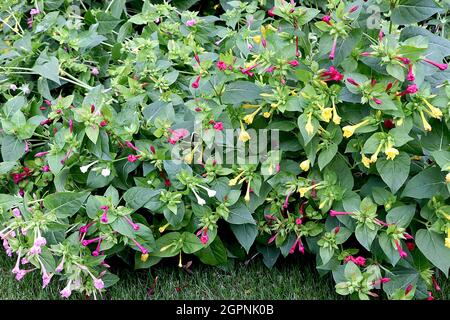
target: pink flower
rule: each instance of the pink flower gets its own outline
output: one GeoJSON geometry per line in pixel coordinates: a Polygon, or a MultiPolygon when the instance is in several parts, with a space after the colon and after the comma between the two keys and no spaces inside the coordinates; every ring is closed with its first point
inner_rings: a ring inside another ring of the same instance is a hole
{"type": "Polygon", "coordinates": [[[432,281],[436,291],[440,292],[441,290],[441,289],[436,280],[434,277],[435,276],[430,277],[432,278],[432,281]]]}
{"type": "Polygon", "coordinates": [[[398,56],[395,58],[400,61],[406,65],[409,65],[411,63],[410,59],[398,56]]]}
{"type": "Polygon", "coordinates": [[[30,11],[30,15],[32,16],[40,14],[40,10],[37,8],[32,8],[30,11]]]}
{"type": "Polygon", "coordinates": [[[296,240],[290,249],[289,253],[292,254],[294,253],[297,246],[298,246],[299,251],[303,254],[304,254],[304,247],[302,243],[300,238],[297,238],[296,240]]]}
{"type": "Polygon", "coordinates": [[[14,208],[12,211],[12,213],[15,217],[20,218],[21,216],[21,212],[19,208],[14,208]]]}
{"type": "Polygon", "coordinates": [[[352,13],[356,11],[359,7],[358,5],[351,7],[349,11],[349,13],[352,13]]]}
{"type": "Polygon", "coordinates": [[[94,278],[94,287],[98,290],[102,290],[104,287],[104,282],[100,279],[94,278]]]}
{"type": "Polygon", "coordinates": [[[384,32],[380,29],[378,36],[379,40],[380,43],[382,41],[384,36],[384,32]]]}
{"type": "Polygon", "coordinates": [[[328,81],[341,81],[344,77],[334,66],[330,66],[328,70],[321,73],[321,77],[323,81],[327,82],[328,81]]]}
{"type": "Polygon", "coordinates": [[[45,165],[41,168],[42,172],[48,172],[50,169],[48,165],[45,165]]]}
{"type": "Polygon", "coordinates": [[[299,40],[297,35],[296,38],[296,57],[299,57],[300,56],[299,45],[299,40]]]}
{"type": "Polygon", "coordinates": [[[373,97],[372,99],[375,103],[379,105],[383,103],[382,102],[380,99],[373,97]]]}
{"type": "Polygon", "coordinates": [[[329,25],[331,25],[330,19],[331,21],[331,16],[327,15],[325,15],[322,17],[322,21],[328,24],[329,25]]]}
{"type": "Polygon", "coordinates": [[[47,242],[45,238],[43,237],[37,237],[34,242],[34,246],[41,246],[39,247],[45,246],[47,242]]]}
{"type": "Polygon", "coordinates": [[[253,73],[250,71],[257,67],[258,64],[255,64],[251,66],[246,68],[242,68],[242,67],[240,68],[242,73],[250,76],[253,76],[253,73]]]}
{"type": "Polygon", "coordinates": [[[227,66],[225,62],[219,60],[216,64],[216,65],[219,70],[223,70],[222,71],[227,69],[227,66]]]}
{"type": "Polygon", "coordinates": [[[99,75],[99,71],[97,67],[93,67],[91,70],[91,74],[94,76],[98,76],[99,75]]]}
{"type": "Polygon", "coordinates": [[[60,293],[61,297],[64,298],[68,298],[70,297],[72,292],[70,288],[70,286],[68,286],[64,288],[60,293]]]}
{"type": "Polygon", "coordinates": [[[330,210],[330,216],[335,217],[335,216],[344,215],[350,215],[354,213],[350,212],[342,212],[338,211],[330,210]]]}
{"type": "Polygon", "coordinates": [[[138,231],[140,229],[139,225],[138,225],[132,221],[132,219],[126,216],[124,216],[125,219],[130,225],[133,229],[133,230],[138,231]]]}
{"type": "Polygon", "coordinates": [[[50,152],[47,151],[43,151],[45,152],[39,152],[35,154],[35,157],[41,157],[46,155],[50,152]]]}
{"type": "Polygon", "coordinates": [[[296,60],[292,60],[288,62],[292,67],[295,67],[299,65],[299,62],[296,60]]]}
{"type": "Polygon", "coordinates": [[[50,282],[53,275],[50,275],[44,270],[42,277],[42,281],[43,283],[42,288],[46,288],[50,282]]]}
{"type": "Polygon", "coordinates": [[[409,64],[408,67],[408,71],[407,80],[410,81],[414,81],[415,79],[415,77],[412,71],[412,64],[409,64]]]}
{"type": "Polygon", "coordinates": [[[186,21],[185,25],[189,27],[191,27],[195,25],[196,24],[196,20],[195,19],[191,19],[191,20],[186,21]]]}
{"type": "Polygon", "coordinates": [[[296,218],[295,222],[297,226],[298,225],[301,225],[303,221],[302,220],[301,218],[296,218]]]}
{"type": "Polygon", "coordinates": [[[189,135],[189,131],[185,129],[181,128],[182,129],[171,130],[173,129],[168,129],[171,135],[172,136],[168,138],[169,143],[174,144],[185,137],[189,135]]]}
{"type": "Polygon", "coordinates": [[[271,73],[277,68],[275,66],[271,66],[267,68],[266,71],[267,73],[271,73]]]}
{"type": "Polygon", "coordinates": [[[403,250],[398,240],[395,240],[395,244],[397,248],[397,250],[401,258],[403,258],[407,257],[407,253],[403,250]]]}
{"type": "Polygon", "coordinates": [[[275,8],[275,6],[273,7],[267,11],[267,13],[270,17],[274,17],[275,16],[273,12],[273,11],[275,8]]]}
{"type": "Polygon", "coordinates": [[[362,52],[360,55],[365,57],[370,56],[374,53],[370,52],[362,52]]]}
{"type": "Polygon", "coordinates": [[[213,127],[214,127],[215,130],[222,131],[223,129],[223,123],[221,122],[216,122],[213,127]]]}
{"type": "Polygon", "coordinates": [[[432,65],[438,68],[443,71],[447,69],[448,68],[448,64],[441,64],[431,60],[425,58],[421,60],[423,60],[423,61],[432,65]]]}
{"type": "Polygon", "coordinates": [[[197,238],[198,237],[200,236],[200,240],[203,245],[206,245],[209,240],[209,237],[207,232],[209,228],[205,227],[201,229],[196,233],[197,238]]]}
{"type": "Polygon", "coordinates": [[[355,86],[359,86],[359,84],[353,79],[348,77],[347,79],[347,83],[348,82],[353,85],[355,86]]]}
{"type": "Polygon", "coordinates": [[[397,96],[403,96],[407,94],[413,94],[417,92],[418,90],[418,88],[416,84],[411,84],[413,85],[408,85],[406,89],[402,92],[397,94],[397,96]]]}
{"type": "Polygon", "coordinates": [[[103,210],[103,213],[101,217],[101,222],[106,224],[107,222],[108,224],[108,217],[107,215],[109,208],[108,206],[101,206],[101,208],[99,209],[103,210]]]}
{"type": "Polygon", "coordinates": [[[147,254],[148,252],[149,251],[138,242],[134,239],[132,239],[132,240],[139,249],[140,250],[142,254],[147,254]]]}
{"type": "Polygon", "coordinates": [[[100,123],[100,127],[104,127],[109,123],[105,120],[102,120],[100,123]]]}
{"type": "Polygon", "coordinates": [[[199,86],[199,82],[201,77],[200,74],[192,84],[191,87],[195,89],[197,89],[199,86]]]}
{"type": "Polygon", "coordinates": [[[333,41],[332,47],[329,57],[330,60],[334,60],[335,56],[335,52],[337,43],[337,39],[336,37],[333,41]]]}
{"type": "Polygon", "coordinates": [[[289,204],[289,198],[291,194],[289,191],[287,195],[285,198],[284,204],[283,205],[283,209],[287,209],[289,204]]]}
{"type": "Polygon", "coordinates": [[[128,162],[134,163],[135,162],[139,159],[140,156],[137,156],[133,154],[130,154],[127,158],[128,162]]]}

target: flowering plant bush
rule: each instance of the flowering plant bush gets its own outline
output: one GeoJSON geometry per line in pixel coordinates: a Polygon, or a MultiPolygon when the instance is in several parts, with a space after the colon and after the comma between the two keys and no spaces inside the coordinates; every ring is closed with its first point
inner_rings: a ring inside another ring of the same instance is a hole
{"type": "Polygon", "coordinates": [[[267,267],[272,267],[282,254],[315,255],[319,274],[332,273],[339,294],[365,299],[383,294],[392,299],[433,299],[433,293],[440,290],[435,275],[439,272],[447,276],[450,266],[450,82],[445,57],[450,56],[450,41],[446,39],[448,1],[419,0],[319,1],[220,1],[199,11],[186,10],[197,1],[175,1],[171,4],[151,1],[80,1],[80,6],[65,0],[41,1],[7,0],[1,2],[0,83],[1,108],[0,235],[7,254],[18,260],[12,272],[19,281],[30,272],[41,272],[44,288],[55,276],[64,280],[60,296],[68,298],[74,290],[95,296],[119,280],[109,270],[108,259],[115,255],[139,268],[150,268],[164,258],[177,257],[180,267],[190,254],[206,264],[225,267],[252,251],[260,253],[267,267]]]}

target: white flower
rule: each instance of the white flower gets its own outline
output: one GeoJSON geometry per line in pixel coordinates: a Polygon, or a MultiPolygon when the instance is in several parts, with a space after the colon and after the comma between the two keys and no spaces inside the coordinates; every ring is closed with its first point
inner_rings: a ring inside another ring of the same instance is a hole
{"type": "Polygon", "coordinates": [[[89,169],[92,166],[98,162],[99,161],[95,161],[87,165],[80,167],[80,171],[83,173],[86,173],[89,169]]]}
{"type": "Polygon", "coordinates": [[[106,177],[110,176],[111,172],[112,171],[108,168],[104,168],[103,170],[102,168],[101,175],[105,177],[106,177]]]}
{"type": "Polygon", "coordinates": [[[195,196],[199,205],[202,206],[207,203],[206,202],[206,201],[198,195],[194,189],[191,189],[195,196]]]}
{"type": "Polygon", "coordinates": [[[205,190],[207,193],[209,197],[214,197],[216,195],[216,191],[214,190],[212,190],[208,188],[201,185],[196,185],[199,187],[205,190]]]}

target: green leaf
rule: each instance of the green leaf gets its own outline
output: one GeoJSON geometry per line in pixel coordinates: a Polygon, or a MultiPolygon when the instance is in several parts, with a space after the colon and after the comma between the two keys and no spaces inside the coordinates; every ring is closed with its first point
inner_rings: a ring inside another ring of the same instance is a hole
{"type": "Polygon", "coordinates": [[[388,160],[384,158],[380,159],[376,162],[376,168],[384,182],[385,182],[394,194],[396,193],[405,182],[409,174],[411,161],[409,156],[406,152],[402,152],[392,160],[388,160]]]}
{"type": "Polygon", "coordinates": [[[230,224],[245,224],[249,223],[252,224],[256,224],[256,223],[250,212],[246,206],[241,202],[238,202],[237,204],[229,208],[230,212],[229,216],[227,220],[230,224]]]}
{"type": "Polygon", "coordinates": [[[143,207],[149,202],[156,196],[160,194],[160,190],[154,190],[149,188],[137,187],[132,187],[125,192],[123,197],[126,202],[128,206],[136,210],[142,207],[143,207]]]}
{"type": "Polygon", "coordinates": [[[2,140],[1,152],[3,160],[4,161],[16,161],[20,159],[25,153],[25,142],[19,139],[12,135],[6,135],[2,140]]]}
{"type": "Polygon", "coordinates": [[[219,237],[216,237],[214,241],[208,246],[195,253],[195,255],[199,258],[201,262],[205,264],[214,266],[223,264],[227,262],[227,249],[223,244],[219,237]]]}
{"type": "Polygon", "coordinates": [[[34,72],[40,75],[45,78],[53,81],[58,84],[60,84],[59,75],[59,63],[58,59],[54,57],[50,57],[47,61],[39,61],[40,63],[35,64],[35,65],[32,69],[34,72]]]}
{"type": "Polygon", "coordinates": [[[226,85],[225,90],[222,97],[222,102],[226,104],[237,104],[245,102],[251,102],[261,98],[259,94],[263,92],[257,85],[252,82],[246,81],[237,81],[226,85]]]}
{"type": "Polygon", "coordinates": [[[417,231],[415,239],[417,246],[426,258],[442,271],[447,277],[450,266],[450,250],[443,244],[445,243],[444,236],[429,230],[422,229],[417,231]]]}
{"type": "Polygon", "coordinates": [[[355,230],[355,235],[360,244],[368,250],[370,251],[370,249],[371,245],[377,234],[377,230],[372,230],[368,228],[365,224],[361,225],[362,224],[358,224],[355,230]]]}
{"type": "Polygon", "coordinates": [[[96,125],[90,125],[85,128],[85,132],[88,138],[95,144],[96,144],[99,134],[99,127],[96,125]]]}
{"type": "Polygon", "coordinates": [[[187,254],[191,254],[196,252],[202,249],[204,246],[201,242],[199,238],[194,234],[189,232],[183,232],[181,236],[182,242],[182,248],[183,252],[187,254]]]}
{"type": "Polygon", "coordinates": [[[7,194],[0,194],[0,208],[2,208],[4,212],[16,206],[21,202],[21,198],[17,197],[7,194]]]}
{"type": "Polygon", "coordinates": [[[439,12],[443,10],[432,0],[400,0],[399,2],[392,11],[392,15],[391,18],[393,22],[398,25],[402,25],[413,24],[424,20],[439,12]]]}
{"type": "Polygon", "coordinates": [[[135,237],[135,231],[125,218],[126,217],[119,217],[116,219],[111,223],[110,224],[114,231],[116,231],[122,235],[126,236],[126,237],[134,239],[135,237]]]}
{"type": "Polygon", "coordinates": [[[318,161],[319,169],[322,171],[325,166],[332,161],[338,150],[338,145],[334,143],[331,143],[326,149],[322,150],[318,157],[318,161]]]}
{"type": "Polygon", "coordinates": [[[256,225],[247,223],[243,224],[230,224],[230,227],[236,237],[238,241],[246,251],[248,253],[257,236],[258,232],[256,225]]]}
{"type": "Polygon", "coordinates": [[[45,208],[55,212],[59,218],[65,218],[73,216],[74,214],[78,212],[88,197],[91,192],[85,191],[81,192],[64,192],[54,193],[49,195],[45,197],[43,201],[45,208]]]}
{"type": "Polygon", "coordinates": [[[400,256],[397,250],[393,247],[391,239],[388,236],[385,232],[383,232],[379,235],[378,240],[379,244],[382,250],[388,259],[392,266],[395,266],[398,262],[400,260],[400,256]]]}
{"type": "Polygon", "coordinates": [[[386,216],[386,222],[389,224],[396,224],[397,226],[405,228],[408,227],[413,218],[415,214],[416,209],[415,205],[404,205],[402,206],[396,207],[389,211],[387,215],[386,216]]]}
{"type": "Polygon", "coordinates": [[[263,256],[263,261],[264,265],[270,269],[274,266],[280,254],[280,250],[274,246],[266,246],[257,245],[257,249],[263,256]]]}
{"type": "Polygon", "coordinates": [[[402,197],[409,197],[419,199],[423,199],[430,198],[437,194],[441,194],[444,198],[448,198],[449,194],[445,182],[445,174],[442,173],[439,168],[435,167],[429,167],[418,174],[408,181],[402,193],[402,197]]]}

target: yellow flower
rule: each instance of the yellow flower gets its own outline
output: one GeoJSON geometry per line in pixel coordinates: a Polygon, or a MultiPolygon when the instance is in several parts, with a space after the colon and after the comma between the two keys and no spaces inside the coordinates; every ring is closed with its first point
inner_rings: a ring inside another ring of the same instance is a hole
{"type": "Polygon", "coordinates": [[[244,198],[245,202],[248,203],[250,202],[250,181],[247,185],[247,189],[246,194],[244,198]]]}
{"type": "Polygon", "coordinates": [[[336,123],[334,124],[339,125],[341,121],[341,117],[338,114],[336,109],[334,107],[333,109],[333,119],[332,117],[333,123],[336,123]]]}
{"type": "Polygon", "coordinates": [[[380,143],[378,146],[377,150],[376,151],[371,157],[370,159],[371,163],[375,163],[377,160],[378,155],[381,150],[381,149],[383,145],[383,143],[380,143]]]}
{"type": "Polygon", "coordinates": [[[396,148],[390,147],[388,148],[386,148],[385,151],[386,156],[387,160],[393,160],[399,153],[399,152],[396,148]]]}
{"type": "Polygon", "coordinates": [[[402,126],[402,125],[404,121],[404,119],[402,118],[400,118],[395,121],[396,122],[396,126],[402,126]]]}
{"type": "Polygon", "coordinates": [[[301,197],[305,197],[303,196],[311,189],[308,187],[302,187],[298,189],[299,192],[301,197]]]}
{"type": "Polygon", "coordinates": [[[271,115],[271,113],[269,112],[264,112],[263,114],[264,118],[269,118],[271,115]]]}
{"type": "Polygon", "coordinates": [[[260,107],[252,113],[245,116],[244,117],[243,119],[245,123],[249,125],[249,124],[253,124],[252,123],[254,119],[254,118],[259,111],[260,111],[262,107],[260,107]]]}
{"type": "Polygon", "coordinates": [[[332,118],[333,114],[333,108],[324,108],[323,110],[322,108],[322,112],[321,115],[325,122],[329,122],[332,118]]]}
{"type": "Polygon", "coordinates": [[[228,184],[230,186],[235,186],[238,182],[238,181],[240,178],[244,173],[244,171],[242,171],[242,172],[238,174],[235,178],[231,179],[228,184]]]}
{"type": "Polygon", "coordinates": [[[243,130],[242,129],[239,135],[239,140],[245,143],[246,142],[250,140],[251,138],[247,131],[243,130]]]}
{"type": "Polygon", "coordinates": [[[364,155],[366,154],[362,154],[362,161],[363,165],[367,168],[370,168],[370,164],[372,163],[370,159],[369,158],[364,155]]]}
{"type": "Polygon", "coordinates": [[[257,35],[253,37],[253,41],[258,44],[261,42],[261,36],[259,35],[257,35]]]}
{"type": "Polygon", "coordinates": [[[351,137],[354,133],[356,129],[355,126],[346,126],[342,128],[343,132],[343,136],[346,138],[347,138],[351,137]]]}
{"type": "Polygon", "coordinates": [[[440,109],[435,107],[428,102],[424,97],[423,100],[426,105],[427,105],[431,112],[431,116],[438,119],[441,119],[442,115],[443,115],[441,110],[440,109]]]}
{"type": "Polygon", "coordinates": [[[300,165],[299,165],[302,170],[304,171],[308,171],[310,167],[310,160],[308,159],[300,163],[300,165]]]}
{"type": "Polygon", "coordinates": [[[422,158],[422,156],[416,155],[415,155],[410,158],[413,160],[420,161],[422,158]]]}
{"type": "Polygon", "coordinates": [[[368,119],[365,120],[355,125],[351,126],[346,126],[342,128],[343,132],[343,136],[346,138],[347,138],[351,137],[358,128],[366,125],[369,121],[368,119]]]}
{"type": "Polygon", "coordinates": [[[423,111],[420,111],[420,114],[421,118],[424,128],[425,131],[432,131],[432,129],[430,125],[427,121],[424,115],[423,111]]]}
{"type": "Polygon", "coordinates": [[[193,159],[193,155],[191,152],[185,156],[184,159],[184,160],[187,164],[191,164],[193,159]]]}
{"type": "Polygon", "coordinates": [[[170,224],[168,223],[165,225],[160,227],[159,230],[160,233],[163,233],[165,230],[170,224]]]}
{"type": "Polygon", "coordinates": [[[450,237],[446,237],[448,238],[445,238],[445,246],[450,249],[450,237]]]}
{"type": "Polygon", "coordinates": [[[446,183],[450,183],[450,172],[448,173],[447,173],[445,178],[446,182],[446,183]]]}
{"type": "Polygon", "coordinates": [[[311,121],[312,113],[309,113],[308,118],[308,120],[306,124],[305,129],[308,135],[312,135],[314,131],[314,128],[311,121]]]}
{"type": "Polygon", "coordinates": [[[145,254],[141,254],[140,260],[143,262],[146,262],[149,256],[149,254],[147,253],[145,254]]]}

